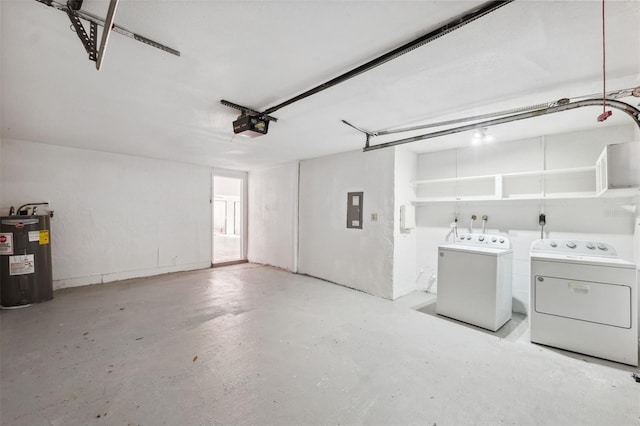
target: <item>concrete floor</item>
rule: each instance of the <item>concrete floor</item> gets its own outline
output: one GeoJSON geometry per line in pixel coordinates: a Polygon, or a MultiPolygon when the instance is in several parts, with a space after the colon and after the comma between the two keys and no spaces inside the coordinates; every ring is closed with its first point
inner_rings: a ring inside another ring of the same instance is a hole
{"type": "Polygon", "coordinates": [[[19,310],[1,311],[0,418],[1,425],[271,425],[359,424],[382,425],[544,424],[553,425],[640,425],[640,386],[630,375],[636,368],[530,344],[526,338],[526,319],[519,317],[499,336],[441,318],[430,312],[433,296],[418,292],[393,302],[308,277],[258,265],[241,265],[57,291],[52,301],[19,310]]]}
{"type": "Polygon", "coordinates": [[[220,263],[232,261],[237,261],[242,259],[241,238],[239,235],[234,235],[214,234],[213,239],[213,253],[212,264],[220,263]]]}

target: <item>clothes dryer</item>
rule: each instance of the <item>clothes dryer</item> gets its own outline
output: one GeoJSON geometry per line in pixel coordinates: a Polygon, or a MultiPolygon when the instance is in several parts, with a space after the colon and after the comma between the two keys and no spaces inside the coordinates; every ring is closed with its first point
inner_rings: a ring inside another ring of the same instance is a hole
{"type": "Polygon", "coordinates": [[[636,366],[638,365],[638,281],[636,265],[619,258],[613,246],[599,242],[543,239],[535,241],[531,247],[531,267],[530,312],[529,316],[531,341],[542,344],[636,366]]]}

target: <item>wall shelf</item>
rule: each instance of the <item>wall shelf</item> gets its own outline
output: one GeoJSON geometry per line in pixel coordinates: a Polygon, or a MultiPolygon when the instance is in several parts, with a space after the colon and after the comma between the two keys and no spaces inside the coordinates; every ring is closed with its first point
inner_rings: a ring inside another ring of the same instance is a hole
{"type": "Polygon", "coordinates": [[[459,177],[411,181],[416,197],[412,202],[417,205],[425,203],[452,202],[536,200],[555,200],[636,197],[640,197],[640,143],[636,142],[613,144],[605,146],[595,165],[580,167],[459,177]]]}
{"type": "Polygon", "coordinates": [[[595,186],[596,170],[595,166],[573,168],[506,173],[498,174],[422,180],[414,180],[411,184],[416,192],[434,190],[439,195],[418,196],[412,202],[417,205],[425,203],[444,202],[489,201],[544,200],[585,199],[598,197],[595,186]],[[543,180],[547,176],[568,177],[577,178],[576,190],[560,192],[545,191],[545,187],[550,185],[543,180]],[[519,179],[536,178],[527,185],[520,182],[520,189],[525,189],[519,192],[513,186],[518,187],[519,179]],[[442,190],[447,191],[446,185],[455,186],[453,194],[441,194],[442,190]],[[470,188],[464,188],[465,185],[472,186],[476,193],[464,192],[470,188]]]}

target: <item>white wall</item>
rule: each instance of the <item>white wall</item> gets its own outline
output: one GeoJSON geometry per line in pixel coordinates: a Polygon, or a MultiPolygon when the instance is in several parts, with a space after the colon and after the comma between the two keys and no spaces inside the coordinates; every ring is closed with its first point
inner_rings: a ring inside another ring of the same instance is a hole
{"type": "Polygon", "coordinates": [[[3,208],[28,202],[49,201],[55,214],[51,224],[54,288],[98,283],[171,272],[210,267],[211,241],[210,169],[199,166],[19,141],[4,140],[2,144],[1,171],[3,208]]]}
{"type": "Polygon", "coordinates": [[[400,206],[405,205],[410,205],[415,196],[414,189],[409,183],[416,179],[417,167],[417,155],[404,147],[395,147],[395,152],[394,201],[395,199],[394,214],[394,253],[393,276],[393,298],[395,299],[416,290],[416,280],[419,272],[416,271],[417,257],[417,247],[416,230],[404,231],[400,229],[400,206]]]}
{"type": "MultiPolygon", "coordinates": [[[[528,201],[491,201],[430,203],[417,209],[418,239],[418,269],[424,269],[419,286],[427,286],[428,277],[437,270],[437,246],[451,240],[450,224],[457,215],[460,219],[459,230],[467,231],[471,215],[488,215],[487,232],[508,236],[514,250],[513,281],[514,311],[524,313],[528,312],[529,284],[529,251],[531,243],[541,235],[538,225],[538,215],[542,211],[547,215],[546,238],[604,241],[615,246],[620,256],[627,260],[633,260],[633,216],[616,206],[635,200],[603,198],[595,199],[528,201]]],[[[600,130],[544,137],[544,145],[541,138],[490,145],[476,146],[441,152],[418,155],[418,179],[433,179],[458,176],[469,176],[542,169],[543,163],[547,169],[593,166],[602,149],[607,144],[634,140],[634,126],[623,126],[607,130],[600,130]]],[[[567,191],[573,183],[583,188],[594,183],[587,177],[580,177],[580,182],[567,179],[545,183],[548,191],[564,186],[567,191]]],[[[479,233],[480,221],[476,221],[474,231],[479,233]]],[[[437,293],[437,285],[431,289],[437,293]]]]}
{"type": "Polygon", "coordinates": [[[356,151],[302,161],[300,165],[299,220],[299,272],[310,275],[386,298],[393,299],[394,219],[394,149],[382,149],[365,153],[356,151]],[[346,229],[347,192],[363,192],[363,229],[346,229]],[[377,221],[370,220],[373,213],[377,214],[377,221]]]}
{"type": "Polygon", "coordinates": [[[298,210],[298,162],[250,172],[248,177],[249,195],[248,209],[249,217],[249,243],[248,260],[252,262],[271,265],[295,272],[297,268],[297,232],[298,210]]]}

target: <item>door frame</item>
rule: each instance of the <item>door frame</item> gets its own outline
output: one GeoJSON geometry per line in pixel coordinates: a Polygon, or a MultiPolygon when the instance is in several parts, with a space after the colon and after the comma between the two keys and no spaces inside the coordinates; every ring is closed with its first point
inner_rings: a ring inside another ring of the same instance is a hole
{"type": "Polygon", "coordinates": [[[211,235],[211,263],[212,267],[224,266],[234,264],[243,263],[247,263],[248,245],[248,172],[217,168],[213,168],[211,173],[210,186],[211,184],[210,205],[211,235]],[[214,177],[224,177],[240,179],[241,181],[241,259],[236,261],[223,262],[214,264],[213,261],[215,246],[214,248],[213,229],[213,204],[215,191],[214,184],[214,177]]]}

